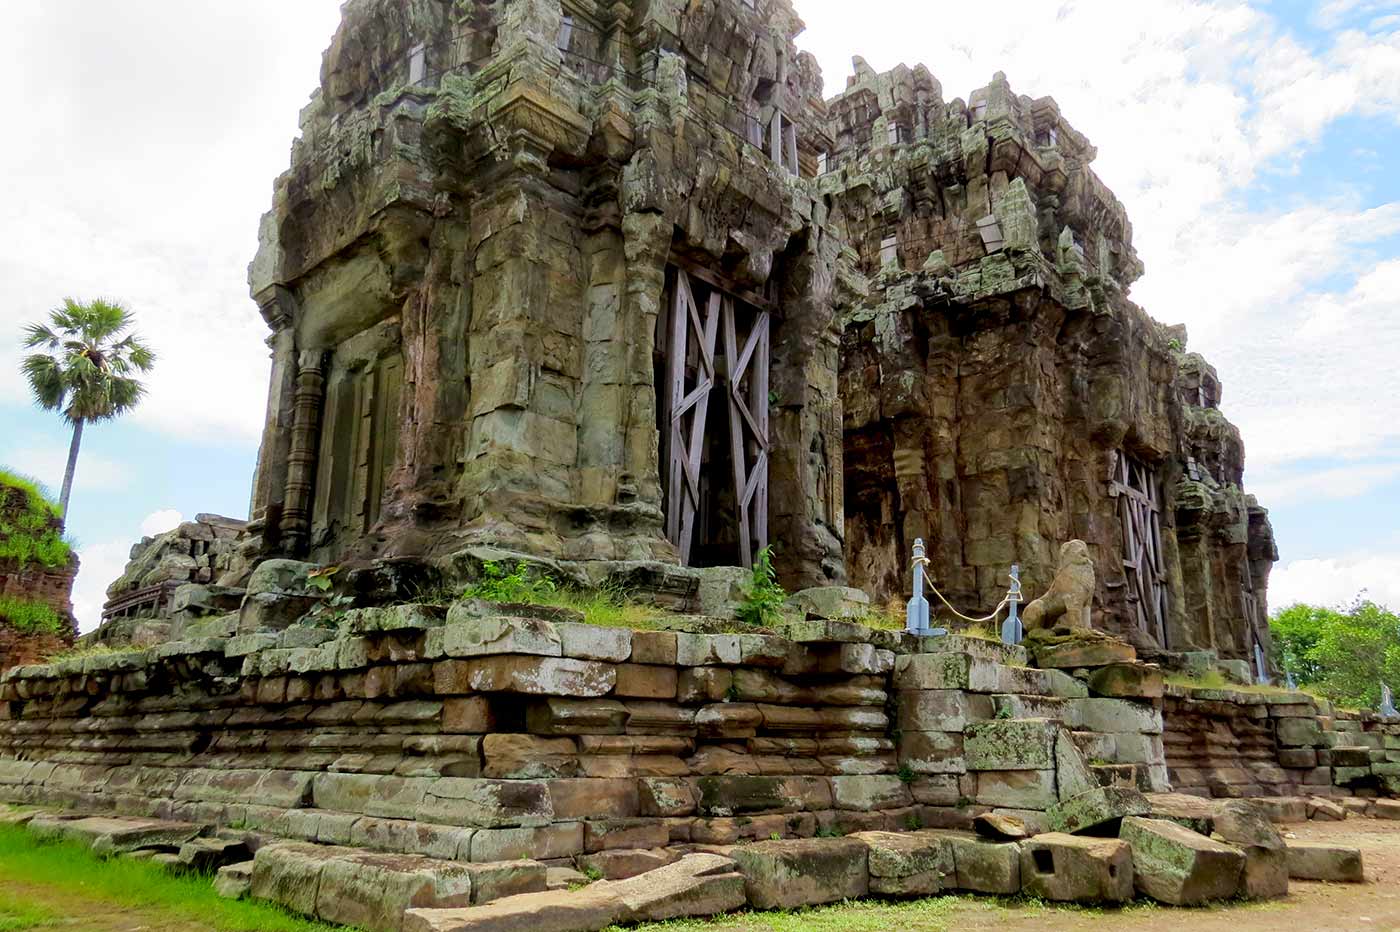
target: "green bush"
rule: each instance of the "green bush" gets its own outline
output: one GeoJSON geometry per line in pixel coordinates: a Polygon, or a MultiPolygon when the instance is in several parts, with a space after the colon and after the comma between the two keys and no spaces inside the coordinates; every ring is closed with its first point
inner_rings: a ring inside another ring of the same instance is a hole
{"type": "Polygon", "coordinates": [[[1379,705],[1381,682],[1400,690],[1400,616],[1370,601],[1359,599],[1345,610],[1304,604],[1292,605],[1275,614],[1270,623],[1276,663],[1293,673],[1299,685],[1347,708],[1374,709],[1379,705]]]}
{"type": "Polygon", "coordinates": [[[39,565],[49,568],[62,568],[70,564],[71,546],[51,525],[58,516],[57,506],[47,498],[37,482],[0,468],[0,497],[10,488],[22,490],[25,498],[25,507],[19,511],[0,511],[0,561],[14,562],[22,567],[39,565]]]}
{"type": "Polygon", "coordinates": [[[772,564],[772,546],[759,550],[758,557],[752,568],[750,585],[738,610],[738,618],[747,624],[765,626],[781,620],[781,610],[787,599],[787,592],[776,582],[776,574],[772,564]]]}
{"type": "Polygon", "coordinates": [[[63,630],[64,619],[48,605],[9,596],[0,596],[0,621],[8,622],[13,628],[26,633],[37,633],[44,632],[57,634],[63,630]]]}
{"type": "Polygon", "coordinates": [[[466,589],[463,594],[465,598],[477,598],[495,602],[541,604],[551,602],[557,591],[557,585],[546,576],[532,577],[529,565],[523,561],[518,562],[513,571],[508,571],[496,562],[488,561],[483,564],[484,578],[466,589]]]}

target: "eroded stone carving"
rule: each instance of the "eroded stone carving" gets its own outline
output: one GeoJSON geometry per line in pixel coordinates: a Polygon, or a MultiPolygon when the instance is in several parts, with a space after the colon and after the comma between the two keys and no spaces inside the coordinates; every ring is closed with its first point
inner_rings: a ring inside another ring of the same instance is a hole
{"type": "Polygon", "coordinates": [[[1046,594],[1026,605],[1024,611],[1024,622],[1027,629],[1048,628],[1075,630],[1092,630],[1091,612],[1095,583],[1094,566],[1086,544],[1079,540],[1071,540],[1062,545],[1056,574],[1046,594]]]}

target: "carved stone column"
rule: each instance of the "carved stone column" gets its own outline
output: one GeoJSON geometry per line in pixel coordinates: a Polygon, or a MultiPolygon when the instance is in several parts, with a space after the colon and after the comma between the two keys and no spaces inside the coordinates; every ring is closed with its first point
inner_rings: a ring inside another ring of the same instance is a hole
{"type": "Polygon", "coordinates": [[[294,555],[305,554],[309,537],[312,496],[317,459],[321,411],[324,394],[324,352],[312,349],[299,354],[291,445],[288,461],[285,509],[283,523],[286,551],[294,555]]]}

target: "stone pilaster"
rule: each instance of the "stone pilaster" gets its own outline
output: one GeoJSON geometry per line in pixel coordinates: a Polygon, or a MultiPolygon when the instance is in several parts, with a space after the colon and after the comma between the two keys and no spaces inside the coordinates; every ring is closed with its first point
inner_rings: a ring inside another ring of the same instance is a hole
{"type": "Polygon", "coordinates": [[[304,552],[308,541],[313,488],[316,469],[322,403],[324,395],[324,353],[318,349],[299,353],[290,451],[287,460],[286,503],[283,518],[284,547],[289,554],[300,554],[304,552]]]}

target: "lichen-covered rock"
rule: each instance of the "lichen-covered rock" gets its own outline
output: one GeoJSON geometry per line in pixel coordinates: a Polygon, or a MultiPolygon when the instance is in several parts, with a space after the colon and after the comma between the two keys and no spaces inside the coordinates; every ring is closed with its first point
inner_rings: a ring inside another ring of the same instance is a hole
{"type": "Polygon", "coordinates": [[[1028,895],[1061,902],[1124,902],[1132,898],[1134,886],[1133,855],[1128,844],[1118,839],[1047,833],[1021,843],[1021,889],[1028,895]]]}
{"type": "Polygon", "coordinates": [[[858,898],[869,891],[868,853],[865,845],[854,839],[801,839],[784,841],[767,841],[735,848],[732,856],[744,877],[748,902],[759,909],[788,909],[858,898]]]}
{"type": "Polygon", "coordinates": [[[890,896],[928,896],[955,888],[957,877],[953,851],[945,838],[934,833],[898,834],[886,832],[864,832],[848,836],[866,845],[868,850],[869,888],[872,893],[890,896]]]}
{"type": "Polygon", "coordinates": [[[1174,822],[1129,816],[1122,821],[1119,837],[1131,846],[1134,882],[1139,891],[1159,901],[1173,905],[1198,905],[1205,902],[1231,898],[1239,892],[1245,863],[1244,853],[1237,848],[1214,841],[1174,822]]]}
{"type": "Polygon", "coordinates": [[[1088,791],[1061,801],[1050,807],[1047,814],[1052,828],[1058,832],[1074,833],[1087,830],[1131,816],[1146,816],[1152,809],[1145,796],[1136,790],[1120,787],[1097,787],[1088,791]]]}
{"type": "Polygon", "coordinates": [[[1359,849],[1322,843],[1296,842],[1286,844],[1289,877],[1293,879],[1351,883],[1361,883],[1365,881],[1362,855],[1359,849]]]}

